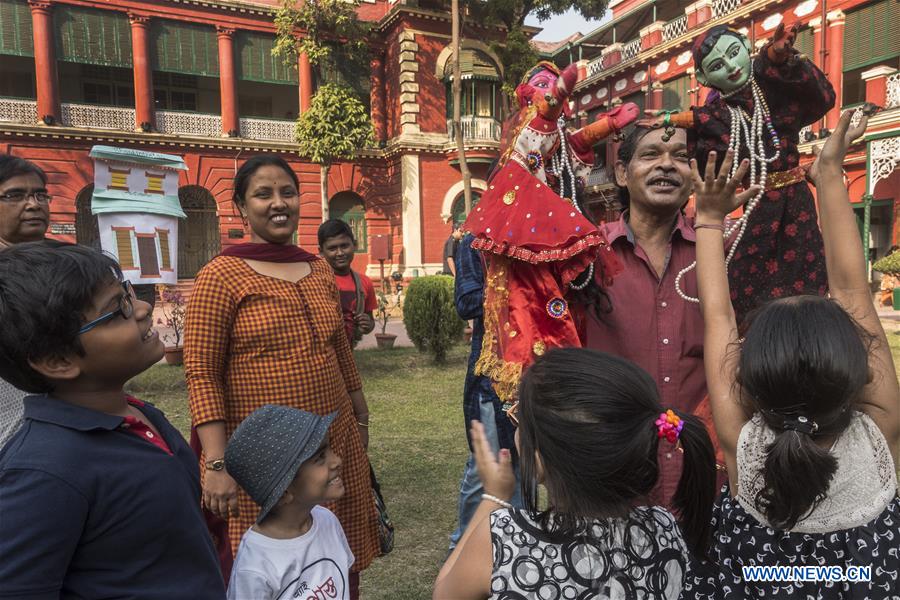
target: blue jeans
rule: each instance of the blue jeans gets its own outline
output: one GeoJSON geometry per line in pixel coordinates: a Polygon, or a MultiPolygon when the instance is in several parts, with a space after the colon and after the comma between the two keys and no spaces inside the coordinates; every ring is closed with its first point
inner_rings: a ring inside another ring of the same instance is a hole
{"type": "MultiPolygon", "coordinates": [[[[481,495],[484,491],[477,472],[474,456],[470,454],[465,466],[463,475],[460,484],[460,491],[458,509],[458,528],[450,535],[450,551],[456,546],[465,531],[481,500],[481,495]]],[[[484,428],[485,435],[494,453],[499,452],[499,444],[496,427],[494,400],[491,396],[479,394],[480,420],[484,428]]],[[[510,501],[512,505],[518,508],[522,508],[518,468],[515,468],[516,484],[514,496],[510,501]]]]}

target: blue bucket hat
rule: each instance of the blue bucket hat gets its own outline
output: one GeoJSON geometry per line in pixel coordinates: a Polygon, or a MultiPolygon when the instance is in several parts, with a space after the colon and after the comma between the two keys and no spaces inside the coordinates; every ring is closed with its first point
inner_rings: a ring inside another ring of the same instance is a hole
{"type": "Polygon", "coordinates": [[[227,444],[224,457],[227,471],[261,508],[256,523],[261,522],[275,506],[295,477],[302,463],[311,458],[320,447],[337,412],[324,416],[285,406],[275,405],[265,405],[252,413],[237,427],[227,444]]]}

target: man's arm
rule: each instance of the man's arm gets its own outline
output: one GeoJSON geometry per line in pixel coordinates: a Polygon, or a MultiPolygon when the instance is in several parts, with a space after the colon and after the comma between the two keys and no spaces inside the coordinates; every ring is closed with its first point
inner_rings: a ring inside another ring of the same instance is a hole
{"type": "Polygon", "coordinates": [[[483,310],[484,276],[480,253],[470,247],[474,239],[473,235],[468,234],[460,241],[456,255],[456,264],[458,268],[455,281],[455,301],[457,312],[462,319],[468,320],[483,317],[483,310]]]}

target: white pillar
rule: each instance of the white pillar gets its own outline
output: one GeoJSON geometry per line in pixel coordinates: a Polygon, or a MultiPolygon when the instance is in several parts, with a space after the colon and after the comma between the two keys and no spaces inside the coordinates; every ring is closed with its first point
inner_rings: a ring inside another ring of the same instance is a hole
{"type": "Polygon", "coordinates": [[[404,276],[412,276],[412,269],[417,269],[420,276],[425,274],[422,261],[421,197],[420,180],[420,166],[418,154],[406,154],[401,159],[402,205],[402,234],[404,253],[404,276]]]}

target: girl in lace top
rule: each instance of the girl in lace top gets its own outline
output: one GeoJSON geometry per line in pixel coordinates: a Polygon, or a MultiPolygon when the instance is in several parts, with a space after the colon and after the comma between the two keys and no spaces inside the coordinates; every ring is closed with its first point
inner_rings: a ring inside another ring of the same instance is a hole
{"type": "MultiPolygon", "coordinates": [[[[702,180],[693,163],[696,201],[698,283],[705,328],[704,357],[714,423],[728,466],[729,482],[713,514],[714,544],[707,569],[695,571],[685,587],[689,597],[735,600],[739,598],[900,599],[896,585],[900,564],[900,510],[894,461],[900,442],[900,391],[889,347],[872,301],[860,253],[861,243],[842,178],[842,164],[849,143],[865,131],[867,116],[850,132],[850,113],[844,114],[807,175],[817,187],[831,297],[799,296],[773,301],[752,315],[741,339],[729,298],[721,225],[725,216],[756,190],[733,193],[746,172],[746,160],[732,180],[725,182],[733,159],[729,152],[716,179],[712,152],[702,180]],[[757,580],[744,567],[776,565],[784,567],[837,567],[819,581],[803,581],[799,570],[786,572],[781,580],[757,580]],[[869,572],[856,573],[855,567],[869,567],[869,572]]],[[[785,255],[782,260],[803,260],[785,255]]]]}
{"type": "Polygon", "coordinates": [[[709,516],[715,491],[715,461],[712,444],[703,423],[691,414],[663,413],[653,378],[631,362],[598,351],[571,348],[552,350],[535,361],[521,381],[518,402],[507,412],[517,429],[515,439],[519,453],[524,511],[509,506],[515,483],[508,449],[495,458],[477,420],[472,422],[473,450],[485,494],[465,534],[441,570],[433,590],[435,599],[533,598],[584,599],[615,598],[677,600],[681,594],[692,551],[702,555],[709,530],[709,516]],[[663,507],[640,506],[659,478],[657,454],[660,443],[684,450],[684,467],[674,500],[685,536],[673,516],[663,507]],[[546,502],[538,503],[537,484],[546,487],[546,502]]]}

